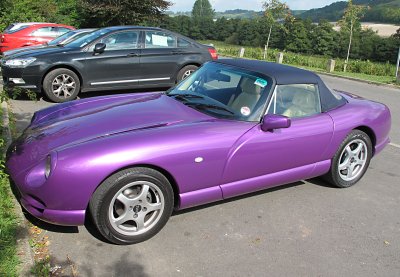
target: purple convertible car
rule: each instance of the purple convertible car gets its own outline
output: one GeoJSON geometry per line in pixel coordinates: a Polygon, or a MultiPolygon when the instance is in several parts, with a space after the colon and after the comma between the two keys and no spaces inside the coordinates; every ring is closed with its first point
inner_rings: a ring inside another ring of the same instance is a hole
{"type": "Polygon", "coordinates": [[[174,209],[183,209],[322,175],[333,185],[343,188],[352,186],[359,181],[367,170],[371,158],[376,155],[388,144],[391,116],[387,106],[345,93],[334,92],[328,88],[316,74],[296,68],[270,63],[245,60],[221,60],[207,63],[192,75],[165,93],[142,93],[107,96],[75,101],[58,105],[36,112],[29,127],[10,147],[7,154],[7,169],[20,194],[22,206],[34,216],[48,222],[63,225],[83,225],[86,217],[91,217],[99,232],[109,241],[119,244],[129,244],[143,241],[153,236],[165,225],[174,209]]]}

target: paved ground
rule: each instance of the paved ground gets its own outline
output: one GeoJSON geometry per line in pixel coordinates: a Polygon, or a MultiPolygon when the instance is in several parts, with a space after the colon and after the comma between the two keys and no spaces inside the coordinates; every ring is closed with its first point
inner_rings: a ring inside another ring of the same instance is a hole
{"type": "MultiPolygon", "coordinates": [[[[386,104],[391,108],[393,120],[392,137],[393,143],[372,161],[369,171],[360,183],[350,189],[335,189],[318,180],[296,183],[277,189],[273,189],[175,214],[164,229],[154,238],[138,245],[128,246],[115,246],[102,241],[90,225],[77,228],[64,228],[43,225],[51,241],[50,250],[56,264],[73,264],[79,276],[400,276],[400,148],[396,147],[400,142],[400,90],[376,86],[330,77],[322,77],[334,88],[349,91],[386,104]]],[[[26,100],[11,101],[19,131],[28,124],[33,111],[52,104],[41,100],[37,103],[26,100]]],[[[65,267],[65,275],[71,274],[70,267],[65,267]]]]}

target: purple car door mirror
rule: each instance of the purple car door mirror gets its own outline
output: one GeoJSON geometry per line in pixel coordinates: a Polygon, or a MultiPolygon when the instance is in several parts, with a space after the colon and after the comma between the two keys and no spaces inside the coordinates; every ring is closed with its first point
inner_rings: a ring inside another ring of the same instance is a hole
{"type": "Polygon", "coordinates": [[[288,117],[280,115],[272,115],[268,114],[264,116],[261,125],[261,129],[266,132],[269,131],[275,130],[276,129],[289,128],[291,125],[291,121],[288,117]]]}

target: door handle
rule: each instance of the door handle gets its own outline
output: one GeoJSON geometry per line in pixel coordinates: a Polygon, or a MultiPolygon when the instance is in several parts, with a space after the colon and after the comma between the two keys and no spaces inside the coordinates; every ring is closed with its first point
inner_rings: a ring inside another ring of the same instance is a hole
{"type": "Polygon", "coordinates": [[[126,56],[129,57],[138,57],[141,56],[137,53],[130,53],[126,56]]]}

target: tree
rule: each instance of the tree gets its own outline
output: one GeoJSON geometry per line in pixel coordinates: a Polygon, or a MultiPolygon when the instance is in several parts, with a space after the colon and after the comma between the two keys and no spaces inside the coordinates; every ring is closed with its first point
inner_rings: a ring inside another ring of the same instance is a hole
{"type": "Polygon", "coordinates": [[[303,21],[302,20],[294,19],[288,20],[285,23],[287,31],[286,44],[286,48],[288,51],[304,53],[309,52],[311,48],[311,43],[308,36],[306,27],[305,26],[303,21]]]}
{"type": "Polygon", "coordinates": [[[346,60],[344,66],[344,72],[346,72],[350,54],[352,43],[353,38],[354,28],[358,23],[359,25],[359,20],[363,15],[367,7],[358,5],[354,5],[352,0],[348,0],[348,5],[346,9],[342,19],[338,22],[342,30],[348,30],[349,32],[349,41],[346,60]]]}
{"type": "Polygon", "coordinates": [[[315,44],[313,48],[315,54],[327,56],[332,57],[333,54],[334,40],[336,33],[333,28],[332,24],[326,20],[322,20],[318,25],[315,30],[314,37],[313,41],[315,41],[315,44]]]}
{"type": "Polygon", "coordinates": [[[81,3],[82,15],[85,19],[83,23],[84,27],[91,27],[95,26],[98,27],[114,25],[126,25],[149,24],[158,24],[167,8],[172,5],[171,2],[164,0],[80,0],[81,3]]]}
{"type": "Polygon", "coordinates": [[[196,21],[198,22],[204,20],[213,20],[215,13],[209,1],[207,0],[196,0],[193,6],[192,11],[192,18],[196,21]]]}
{"type": "Polygon", "coordinates": [[[207,0],[196,0],[193,6],[192,12],[192,16],[194,33],[197,34],[196,39],[208,39],[212,38],[214,31],[213,25],[213,21],[215,13],[209,1],[207,0]]]}
{"type": "Polygon", "coordinates": [[[281,2],[278,0],[269,0],[263,3],[264,13],[265,18],[266,17],[267,21],[269,24],[269,30],[266,47],[265,56],[266,58],[267,56],[268,51],[272,30],[273,28],[276,23],[276,21],[282,19],[287,16],[290,12],[289,8],[286,4],[281,2]]]}

